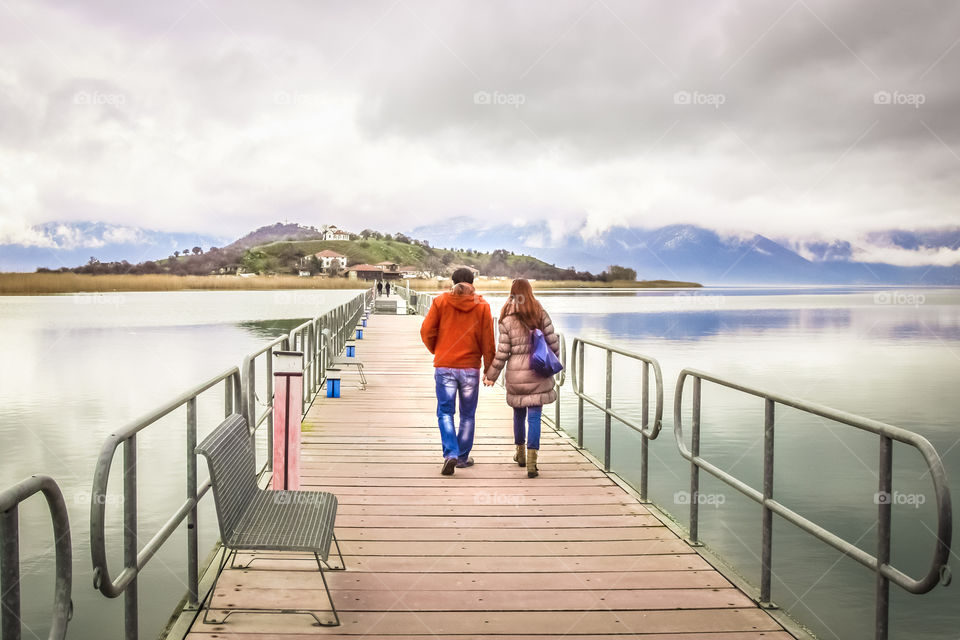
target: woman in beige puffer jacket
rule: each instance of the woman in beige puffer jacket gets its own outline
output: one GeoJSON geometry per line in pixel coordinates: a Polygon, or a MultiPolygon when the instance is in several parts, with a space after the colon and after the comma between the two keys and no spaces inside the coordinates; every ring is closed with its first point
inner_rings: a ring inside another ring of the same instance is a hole
{"type": "Polygon", "coordinates": [[[499,323],[499,336],[497,353],[485,376],[485,384],[492,385],[506,366],[505,382],[507,404],[514,408],[514,425],[516,452],[514,459],[521,466],[526,466],[528,477],[536,477],[538,473],[537,462],[539,446],[542,406],[555,401],[557,396],[553,374],[545,378],[532,369],[530,361],[532,329],[540,329],[543,333],[547,344],[559,358],[559,337],[555,332],[550,317],[533,295],[532,287],[526,279],[518,279],[513,282],[510,295],[501,312],[499,323]],[[525,437],[525,421],[529,430],[525,437]]]}

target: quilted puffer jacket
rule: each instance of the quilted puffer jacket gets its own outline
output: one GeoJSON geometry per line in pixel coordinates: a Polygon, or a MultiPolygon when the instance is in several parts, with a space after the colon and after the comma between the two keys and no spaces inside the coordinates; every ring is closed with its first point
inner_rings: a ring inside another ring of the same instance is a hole
{"type": "MultiPolygon", "coordinates": [[[[492,363],[485,374],[488,379],[496,381],[504,367],[506,367],[505,387],[507,404],[512,407],[542,406],[556,400],[554,376],[543,377],[533,370],[530,363],[531,341],[531,329],[526,327],[516,316],[508,313],[499,320],[499,336],[497,352],[492,363]]],[[[541,314],[539,327],[544,334],[547,344],[559,358],[559,336],[555,333],[552,322],[544,309],[541,314]]]]}

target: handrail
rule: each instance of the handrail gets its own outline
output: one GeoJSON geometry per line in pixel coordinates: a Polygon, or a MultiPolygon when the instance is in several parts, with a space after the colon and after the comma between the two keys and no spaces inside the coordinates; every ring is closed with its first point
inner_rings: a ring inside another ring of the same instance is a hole
{"type": "Polygon", "coordinates": [[[640,493],[642,501],[647,499],[649,440],[655,440],[659,435],[662,428],[663,400],[663,385],[661,369],[657,360],[651,357],[598,342],[581,338],[575,338],[571,352],[571,375],[573,382],[573,393],[578,397],[578,420],[577,439],[578,447],[583,448],[584,436],[583,408],[585,402],[601,410],[604,415],[604,449],[603,462],[605,471],[611,470],[611,420],[614,419],[641,434],[641,466],[640,493]],[[612,409],[613,358],[614,354],[642,362],[641,387],[641,416],[639,425],[628,417],[612,409]],[[584,392],[584,346],[590,346],[603,350],[606,355],[605,396],[603,402],[593,398],[584,392]],[[654,374],[655,392],[656,396],[653,425],[649,424],[649,371],[652,366],[654,374]]]}
{"type": "Polygon", "coordinates": [[[138,638],[138,603],[136,583],[137,575],[184,520],[188,521],[188,606],[198,606],[199,576],[199,556],[197,536],[197,503],[210,489],[210,481],[197,487],[197,464],[194,452],[197,438],[197,398],[204,392],[223,382],[225,392],[225,415],[231,415],[241,404],[241,380],[239,368],[233,367],[192,388],[161,407],[136,419],[107,438],[103,445],[95,468],[90,511],[90,537],[94,587],[108,598],[125,595],[125,637],[129,640],[138,638]],[[184,405],[187,409],[187,444],[186,448],[187,472],[187,498],[176,512],[142,548],[138,550],[137,471],[137,433],[184,405]],[[115,580],[111,579],[106,552],[105,509],[108,501],[106,496],[111,465],[117,448],[123,444],[123,479],[124,567],[115,580]]]}
{"type": "Polygon", "coordinates": [[[45,497],[52,521],[55,551],[55,582],[53,610],[48,640],[63,640],[66,636],[67,628],[73,609],[71,597],[72,585],[72,551],[69,518],[62,492],[54,479],[46,475],[36,474],[0,491],[0,537],[2,544],[0,555],[0,599],[2,610],[0,614],[0,633],[4,640],[20,640],[22,630],[21,615],[19,528],[19,504],[41,491],[45,497]]]}
{"type": "MultiPolygon", "coordinates": [[[[286,349],[302,349],[304,353],[304,412],[310,397],[323,383],[329,344],[318,337],[322,327],[329,325],[335,328],[332,349],[341,348],[369,299],[370,291],[365,291],[349,301],[300,325],[285,335],[279,336],[244,358],[240,368],[233,367],[194,387],[157,409],[133,421],[107,438],[101,449],[94,475],[90,515],[91,554],[94,571],[93,586],[110,599],[124,594],[125,639],[134,640],[138,637],[138,612],[137,575],[186,519],[188,544],[187,608],[197,608],[199,604],[199,560],[197,518],[197,504],[211,488],[209,480],[197,487],[197,459],[194,452],[197,442],[197,399],[201,394],[223,382],[225,397],[225,416],[239,410],[247,419],[253,439],[258,428],[267,423],[273,409],[271,354],[277,346],[286,349]],[[142,548],[138,548],[137,519],[137,452],[136,437],[139,432],[184,405],[187,409],[187,499],[142,548]],[[113,579],[107,562],[105,521],[106,497],[110,470],[117,449],[123,444],[123,475],[124,567],[113,579]],[[266,408],[263,414],[256,415],[256,361],[266,354],[267,388],[266,408]]],[[[272,430],[267,428],[268,451],[264,470],[272,467],[272,430]]]]}
{"type": "Polygon", "coordinates": [[[674,401],[674,432],[680,455],[691,463],[690,500],[690,540],[698,544],[699,470],[704,470],[761,505],[763,509],[760,603],[770,603],[772,547],[772,515],[776,514],[813,536],[875,572],[877,584],[875,637],[879,640],[887,639],[889,611],[889,582],[913,594],[927,593],[939,583],[949,584],[950,576],[948,564],[952,534],[952,505],[945,469],[938,453],[926,438],[905,429],[801,399],[740,384],[694,369],[684,369],[679,373],[674,401]],[[880,436],[879,475],[878,492],[875,497],[878,508],[878,555],[873,556],[773,499],[774,479],[774,416],[777,403],[880,436]],[[756,489],[700,457],[700,436],[701,384],[703,380],[761,398],[765,400],[763,491],[756,489]],[[932,479],[937,506],[937,540],[930,568],[922,579],[913,578],[890,565],[891,532],[892,460],[893,440],[916,448],[924,460],[932,479]],[[686,377],[693,377],[691,448],[687,448],[682,431],[682,405],[686,377]]]}

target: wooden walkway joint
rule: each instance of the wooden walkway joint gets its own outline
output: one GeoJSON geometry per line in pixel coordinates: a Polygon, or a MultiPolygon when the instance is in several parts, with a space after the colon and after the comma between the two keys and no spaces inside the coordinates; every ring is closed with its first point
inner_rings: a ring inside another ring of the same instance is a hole
{"type": "MultiPolygon", "coordinates": [[[[373,315],[356,351],[366,364],[367,390],[346,373],[340,399],[318,398],[305,419],[302,442],[302,488],[335,492],[340,504],[336,532],[349,570],[327,574],[343,625],[319,629],[304,615],[237,614],[221,625],[203,624],[198,617],[187,637],[192,640],[299,640],[319,635],[347,638],[422,640],[428,638],[578,638],[582,640],[633,637],[649,640],[791,640],[790,634],[582,454],[569,439],[543,427],[539,478],[529,479],[513,461],[512,414],[499,387],[481,389],[472,466],[447,477],[440,474],[441,455],[431,358],[419,341],[419,316],[373,315]]],[[[212,608],[322,608],[327,600],[312,558],[304,554],[261,555],[249,569],[226,570],[211,601],[212,608]]]]}

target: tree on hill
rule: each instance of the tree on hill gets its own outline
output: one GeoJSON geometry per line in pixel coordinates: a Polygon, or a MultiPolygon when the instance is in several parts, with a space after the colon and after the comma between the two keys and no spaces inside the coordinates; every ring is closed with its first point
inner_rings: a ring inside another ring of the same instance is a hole
{"type": "Polygon", "coordinates": [[[637,277],[636,270],[618,265],[611,265],[605,271],[600,274],[599,279],[606,282],[617,281],[636,281],[637,277]]]}

